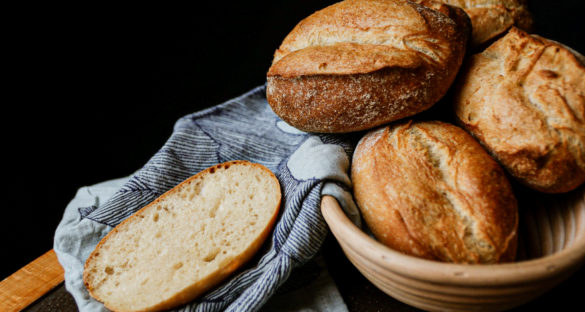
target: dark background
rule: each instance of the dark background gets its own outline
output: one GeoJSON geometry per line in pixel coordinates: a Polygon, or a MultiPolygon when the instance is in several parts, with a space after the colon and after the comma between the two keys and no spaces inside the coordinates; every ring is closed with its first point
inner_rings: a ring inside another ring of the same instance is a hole
{"type": "MultiPolygon", "coordinates": [[[[75,5],[22,7],[3,12],[10,20],[3,39],[5,82],[3,86],[3,147],[5,175],[1,237],[3,262],[0,280],[52,248],[53,235],[65,207],[80,187],[128,175],[141,168],[171,134],[174,122],[183,115],[220,103],[264,83],[273,53],[287,33],[304,17],[334,1],[298,0],[261,2],[228,0],[185,7],[164,7],[139,5],[132,7],[79,4],[75,5]]],[[[579,0],[547,1],[532,0],[530,6],[535,18],[535,33],[568,45],[581,53],[585,53],[585,3],[579,0]]]]}
{"type": "Polygon", "coordinates": [[[54,232],[66,206],[80,187],[131,174],[142,167],[170,136],[176,120],[185,115],[223,102],[264,83],[274,52],[284,37],[299,20],[334,1],[298,0],[263,2],[229,0],[186,7],[131,7],[88,5],[21,9],[8,46],[11,57],[5,60],[10,69],[10,80],[6,86],[4,125],[4,153],[9,158],[3,163],[9,173],[7,178],[4,210],[9,213],[1,228],[5,259],[0,276],[0,280],[52,248],[54,232]]]}

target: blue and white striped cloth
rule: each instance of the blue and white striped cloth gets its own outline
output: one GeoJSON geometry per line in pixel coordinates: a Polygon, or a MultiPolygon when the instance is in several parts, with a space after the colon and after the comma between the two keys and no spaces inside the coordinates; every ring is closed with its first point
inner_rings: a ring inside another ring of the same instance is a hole
{"type": "MultiPolygon", "coordinates": [[[[178,311],[258,311],[287,279],[293,270],[311,260],[318,252],[328,232],[327,226],[320,212],[320,198],[325,194],[335,196],[349,214],[359,219],[350,191],[351,185],[348,172],[353,146],[349,138],[341,135],[311,134],[299,131],[285,123],[273,113],[265,98],[265,87],[261,86],[239,97],[212,108],[185,116],[177,121],[171,137],[143,168],[130,177],[108,185],[106,201],[101,203],[103,196],[97,196],[88,204],[86,195],[83,200],[74,199],[67,207],[55,234],[54,249],[65,270],[65,286],[75,299],[81,311],[105,311],[104,306],[89,296],[82,282],[83,264],[100,239],[114,227],[133,213],[185,179],[214,164],[236,159],[247,160],[263,164],[277,175],[284,193],[282,214],[276,225],[268,246],[257,262],[192,303],[182,307],[178,311]]],[[[90,189],[80,189],[86,193],[91,193],[90,189]]]]}

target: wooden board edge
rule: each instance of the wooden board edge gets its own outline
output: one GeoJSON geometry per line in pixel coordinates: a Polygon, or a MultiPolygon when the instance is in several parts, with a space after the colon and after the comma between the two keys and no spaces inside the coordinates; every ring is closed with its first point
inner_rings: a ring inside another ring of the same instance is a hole
{"type": "Polygon", "coordinates": [[[13,311],[20,311],[25,308],[64,281],[64,271],[58,260],[54,250],[51,249],[47,252],[20,269],[0,282],[0,311],[12,312],[13,311]]]}

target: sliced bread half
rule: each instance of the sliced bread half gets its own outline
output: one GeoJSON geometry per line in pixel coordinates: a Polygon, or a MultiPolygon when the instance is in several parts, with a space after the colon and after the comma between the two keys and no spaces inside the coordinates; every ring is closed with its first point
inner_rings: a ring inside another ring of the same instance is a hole
{"type": "Polygon", "coordinates": [[[271,231],[280,207],[281,193],[279,182],[270,170],[261,165],[244,161],[231,161],[211,167],[186,180],[143,208],[121,223],[102,239],[85,263],[83,280],[92,297],[103,303],[108,308],[115,311],[157,311],[171,308],[191,301],[225,279],[255,254],[271,231]]]}

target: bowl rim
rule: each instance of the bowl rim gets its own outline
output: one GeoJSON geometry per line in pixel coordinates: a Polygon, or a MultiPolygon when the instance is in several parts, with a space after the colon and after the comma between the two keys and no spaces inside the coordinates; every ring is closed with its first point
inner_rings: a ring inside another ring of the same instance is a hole
{"type": "MultiPolygon", "coordinates": [[[[321,203],[321,210],[325,220],[335,237],[343,248],[350,248],[377,266],[390,270],[396,274],[414,279],[441,284],[446,282],[469,286],[477,285],[492,286],[518,284],[553,278],[559,275],[570,273],[585,262],[585,236],[578,238],[569,247],[550,255],[539,258],[515,262],[495,264],[458,264],[435,261],[408,255],[392,249],[375,240],[360,229],[348,218],[335,198],[328,195],[323,195],[321,203]]],[[[585,201],[580,203],[585,206],[585,201]]]]}

